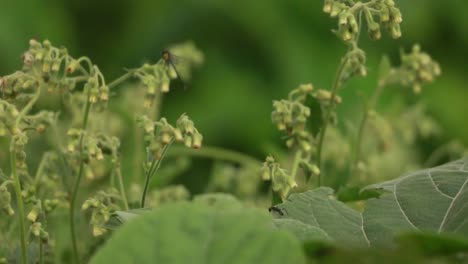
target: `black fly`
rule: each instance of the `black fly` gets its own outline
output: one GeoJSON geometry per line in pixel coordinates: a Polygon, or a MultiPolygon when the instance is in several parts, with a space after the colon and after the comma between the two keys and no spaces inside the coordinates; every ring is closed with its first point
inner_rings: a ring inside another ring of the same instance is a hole
{"type": "Polygon", "coordinates": [[[279,208],[275,206],[272,206],[268,208],[268,210],[271,214],[271,212],[275,212],[279,214],[280,216],[284,216],[284,213],[281,208],[279,208]]]}
{"type": "Polygon", "coordinates": [[[184,85],[184,89],[186,89],[187,85],[185,81],[182,78],[178,70],[175,65],[177,62],[179,58],[173,54],[168,50],[163,50],[161,53],[161,57],[167,67],[172,67],[174,70],[176,74],[179,81],[184,85]]]}

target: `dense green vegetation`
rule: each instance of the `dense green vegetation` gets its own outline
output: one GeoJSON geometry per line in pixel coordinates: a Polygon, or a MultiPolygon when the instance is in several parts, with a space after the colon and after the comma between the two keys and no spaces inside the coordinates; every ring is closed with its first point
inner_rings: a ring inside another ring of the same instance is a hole
{"type": "Polygon", "coordinates": [[[464,32],[459,3],[411,5],[390,0],[326,0],[321,3],[301,1],[271,3],[267,1],[223,3],[208,0],[196,2],[81,2],[51,2],[49,8],[28,0],[10,3],[0,11],[4,22],[0,68],[0,263],[340,263],[345,261],[401,263],[466,262],[468,246],[468,178],[466,106],[463,100],[464,32]],[[12,16],[16,10],[23,18],[21,22],[12,16]],[[23,10],[25,3],[36,11],[23,10]],[[44,14],[52,19],[39,20],[44,14]]]}

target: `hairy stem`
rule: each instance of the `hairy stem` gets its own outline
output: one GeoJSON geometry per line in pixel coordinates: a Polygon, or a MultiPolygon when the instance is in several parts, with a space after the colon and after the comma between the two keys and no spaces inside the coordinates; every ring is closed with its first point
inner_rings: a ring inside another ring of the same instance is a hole
{"type": "Polygon", "coordinates": [[[44,251],[43,247],[44,247],[42,240],[40,238],[39,245],[39,264],[43,264],[44,262],[43,256],[44,254],[43,250],[44,251]]]}
{"type": "Polygon", "coordinates": [[[355,148],[354,157],[353,161],[351,165],[350,173],[352,176],[355,172],[357,166],[361,158],[361,150],[362,142],[364,137],[365,129],[368,119],[370,111],[375,108],[376,105],[379,97],[383,90],[385,82],[379,82],[379,83],[372,96],[370,100],[366,104],[365,106],[363,115],[359,125],[356,143],[355,148]]]}
{"type": "Polygon", "coordinates": [[[110,88],[108,89],[110,89],[124,82],[128,79],[134,76],[134,72],[135,71],[131,70],[129,71],[111,82],[106,85],[110,88]]]}
{"type": "MultiPolygon", "coordinates": [[[[335,97],[339,89],[342,84],[341,79],[343,73],[344,67],[348,59],[347,57],[344,57],[341,62],[336,74],[334,82],[331,91],[331,95],[328,106],[325,110],[323,124],[320,134],[317,150],[317,164],[320,170],[322,169],[322,150],[325,137],[327,129],[330,119],[332,113],[336,105],[335,97]]],[[[318,174],[318,186],[320,187],[322,183],[321,174],[318,174]]]]}
{"type": "Polygon", "coordinates": [[[153,104],[153,110],[151,118],[154,120],[158,120],[159,119],[162,107],[163,93],[159,90],[161,89],[156,89],[155,96],[153,104]]]}
{"type": "Polygon", "coordinates": [[[124,209],[128,211],[129,209],[128,202],[126,194],[123,180],[121,171],[120,164],[117,169],[115,171],[117,178],[119,186],[121,197],[124,204],[124,209]]]}
{"type": "Polygon", "coordinates": [[[144,208],[145,204],[146,197],[150,181],[156,173],[159,168],[161,163],[165,156],[168,150],[172,143],[172,141],[164,147],[160,158],[158,159],[154,159],[146,175],[145,181],[144,188],[141,199],[141,208],[144,208]]]}
{"type": "MultiPolygon", "coordinates": [[[[21,249],[22,263],[27,263],[26,239],[26,235],[24,219],[25,218],[24,205],[21,192],[21,183],[17,172],[16,155],[16,151],[15,140],[13,137],[10,144],[10,158],[11,174],[14,182],[14,186],[18,207],[18,220],[20,228],[20,237],[21,249]]],[[[22,110],[19,114],[16,120],[15,125],[18,130],[22,119],[27,115],[39,98],[41,92],[42,84],[39,84],[36,92],[33,97],[28,103],[22,110]]]]}
{"type": "Polygon", "coordinates": [[[300,162],[302,158],[302,152],[301,150],[297,150],[295,154],[291,171],[291,175],[293,178],[294,179],[296,178],[300,162]]]}
{"type": "Polygon", "coordinates": [[[14,181],[14,187],[17,201],[18,211],[18,221],[20,229],[21,252],[22,262],[24,264],[28,263],[27,262],[26,239],[26,235],[24,219],[25,218],[24,205],[21,193],[21,185],[19,177],[16,170],[16,153],[13,146],[14,142],[12,141],[12,145],[10,149],[10,159],[11,171],[12,177],[14,181]]]}
{"type": "Polygon", "coordinates": [[[79,157],[80,161],[78,174],[76,178],[70,202],[70,228],[72,240],[74,258],[76,263],[80,263],[77,245],[75,225],[75,214],[76,200],[81,180],[84,170],[84,161],[82,157],[83,153],[83,146],[84,134],[86,130],[88,121],[89,114],[91,106],[90,97],[90,90],[88,90],[87,93],[86,103],[84,111],[82,133],[80,136],[79,146],[80,150],[79,157]]]}

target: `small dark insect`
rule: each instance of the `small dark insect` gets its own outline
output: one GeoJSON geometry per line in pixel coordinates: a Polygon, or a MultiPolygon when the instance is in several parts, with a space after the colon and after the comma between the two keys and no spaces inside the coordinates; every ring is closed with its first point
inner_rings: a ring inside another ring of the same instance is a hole
{"type": "Polygon", "coordinates": [[[168,50],[163,50],[161,53],[161,57],[167,66],[173,68],[176,74],[179,81],[184,85],[184,89],[186,89],[187,85],[185,81],[182,78],[178,70],[175,65],[176,64],[177,64],[179,58],[173,54],[168,50]]]}
{"type": "Polygon", "coordinates": [[[271,214],[271,212],[275,212],[282,216],[284,216],[284,212],[282,211],[283,210],[275,206],[270,206],[272,207],[268,208],[268,210],[271,214]]]}

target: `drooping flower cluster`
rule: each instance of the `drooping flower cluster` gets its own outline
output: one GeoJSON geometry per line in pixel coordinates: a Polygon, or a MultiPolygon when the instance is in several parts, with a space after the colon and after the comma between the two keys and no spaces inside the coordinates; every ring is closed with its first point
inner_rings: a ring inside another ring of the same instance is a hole
{"type": "Polygon", "coordinates": [[[171,185],[173,186],[168,186],[161,189],[155,190],[152,192],[148,200],[148,204],[150,208],[155,208],[163,204],[172,202],[188,200],[190,197],[190,192],[182,185],[171,185]]]}
{"type": "Polygon", "coordinates": [[[89,95],[89,99],[91,103],[101,103],[105,105],[109,97],[109,88],[106,86],[104,78],[97,66],[93,65],[89,59],[85,57],[81,57],[77,59],[70,56],[65,48],[58,48],[52,45],[50,41],[44,39],[43,43],[31,38],[29,50],[23,54],[23,69],[12,74],[0,78],[0,90],[4,98],[8,100],[15,99],[15,100],[24,101],[29,98],[32,91],[44,88],[48,93],[56,92],[63,94],[73,90],[78,80],[82,81],[86,81],[84,92],[89,95]],[[81,64],[85,62],[86,68],[81,64]]]}
{"type": "Polygon", "coordinates": [[[381,27],[383,27],[390,32],[390,34],[393,38],[397,38],[401,37],[401,32],[400,25],[402,21],[401,11],[395,6],[395,2],[392,0],[375,0],[364,2],[358,2],[342,0],[325,0],[324,2],[323,11],[333,17],[338,17],[338,29],[337,34],[345,41],[354,41],[359,35],[360,28],[359,19],[363,13],[366,20],[369,34],[372,39],[377,40],[381,38],[381,27]]]}
{"type": "Polygon", "coordinates": [[[343,59],[343,72],[338,81],[342,83],[355,76],[365,77],[367,74],[367,70],[365,65],[366,61],[366,55],[364,51],[359,48],[355,47],[350,51],[349,51],[343,59]]]}
{"type": "Polygon", "coordinates": [[[7,187],[7,186],[10,182],[8,181],[6,181],[0,185],[0,209],[4,211],[6,214],[10,216],[14,215],[15,211],[13,209],[11,205],[11,195],[7,187]]]}
{"type": "Polygon", "coordinates": [[[263,180],[272,182],[272,190],[279,193],[282,198],[286,198],[288,194],[291,189],[297,187],[297,184],[292,175],[289,174],[286,170],[281,168],[279,162],[278,164],[272,156],[268,156],[261,169],[261,176],[263,180]]]}
{"type": "Polygon", "coordinates": [[[119,163],[118,157],[119,155],[120,140],[116,137],[112,137],[101,133],[96,134],[91,132],[85,132],[80,129],[70,129],[68,132],[68,137],[67,152],[73,157],[75,162],[79,163],[81,159],[84,163],[84,171],[87,179],[91,180],[105,176],[107,171],[110,169],[103,160],[107,157],[114,166],[119,163]]]}
{"type": "Polygon", "coordinates": [[[172,141],[183,142],[185,146],[197,149],[201,147],[203,137],[195,127],[193,122],[187,115],[183,114],[177,121],[175,127],[168,123],[166,118],[162,118],[158,121],[155,122],[151,120],[146,116],[139,117],[137,121],[140,127],[144,128],[145,134],[145,140],[147,143],[148,151],[152,154],[155,159],[160,159],[165,149],[172,141]]]}
{"type": "Polygon", "coordinates": [[[306,130],[306,122],[310,115],[310,108],[304,105],[307,96],[312,96],[314,90],[311,84],[301,85],[290,93],[288,100],[273,101],[272,121],[280,131],[284,131],[289,135],[286,143],[289,148],[292,148],[296,146],[300,148],[305,152],[310,152],[312,147],[311,143],[313,139],[312,135],[306,130]]]}
{"type": "Polygon", "coordinates": [[[16,107],[12,104],[11,104],[6,101],[0,100],[0,136],[4,136],[8,133],[13,135],[18,133],[18,131],[16,127],[16,119],[19,114],[19,112],[16,107]]]}
{"type": "Polygon", "coordinates": [[[167,93],[170,89],[170,83],[172,79],[183,79],[185,80],[190,79],[192,68],[201,64],[204,60],[203,55],[195,46],[191,41],[177,45],[171,46],[164,57],[159,60],[154,64],[145,64],[141,67],[135,70],[134,76],[137,77],[145,88],[146,92],[144,106],[148,107],[152,106],[155,99],[159,93],[167,93]]]}
{"type": "Polygon", "coordinates": [[[96,196],[88,199],[83,203],[82,208],[83,211],[87,210],[91,210],[91,218],[90,223],[92,227],[92,232],[93,236],[100,236],[107,232],[105,225],[109,220],[113,211],[114,211],[120,208],[116,204],[116,200],[120,199],[118,194],[116,190],[112,189],[109,191],[99,191],[96,196]]]}
{"type": "Polygon", "coordinates": [[[399,73],[400,79],[400,83],[405,86],[409,86],[412,87],[414,92],[417,93],[421,92],[422,86],[423,85],[431,82],[442,73],[439,64],[435,61],[426,53],[422,52],[419,45],[414,45],[410,54],[401,53],[401,66],[397,69],[399,73]]]}

